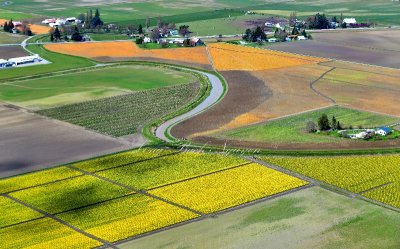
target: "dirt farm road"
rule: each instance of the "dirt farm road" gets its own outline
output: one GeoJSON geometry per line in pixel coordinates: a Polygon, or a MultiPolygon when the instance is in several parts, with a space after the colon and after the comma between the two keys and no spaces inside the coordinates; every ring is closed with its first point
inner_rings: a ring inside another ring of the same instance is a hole
{"type": "Polygon", "coordinates": [[[169,134],[170,129],[175,125],[190,118],[199,114],[213,106],[218,103],[221,98],[225,93],[224,89],[224,85],[220,79],[215,75],[195,70],[191,70],[187,69],[189,70],[203,75],[207,77],[210,81],[212,89],[209,96],[201,103],[196,107],[190,111],[165,122],[156,129],[155,134],[157,137],[167,142],[171,142],[171,139],[166,136],[166,134],[169,134]]]}

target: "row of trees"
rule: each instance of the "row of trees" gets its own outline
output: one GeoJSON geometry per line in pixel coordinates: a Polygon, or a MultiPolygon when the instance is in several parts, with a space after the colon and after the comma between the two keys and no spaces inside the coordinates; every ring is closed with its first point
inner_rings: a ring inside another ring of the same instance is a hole
{"type": "MultiPolygon", "coordinates": [[[[328,115],[324,114],[322,114],[319,118],[317,123],[318,125],[318,129],[321,131],[338,130],[342,130],[343,128],[339,121],[337,120],[335,116],[332,116],[331,120],[330,121],[328,115]]],[[[308,121],[306,127],[307,132],[312,133],[317,131],[317,125],[312,121],[308,121]]]]}
{"type": "Polygon", "coordinates": [[[88,13],[79,15],[78,18],[80,21],[84,23],[84,28],[87,29],[92,29],[103,26],[104,24],[100,17],[100,11],[97,9],[96,8],[94,16],[92,10],[87,11],[87,12],[88,13]]]}
{"type": "Polygon", "coordinates": [[[63,35],[58,27],[51,31],[50,36],[50,40],[53,42],[57,42],[63,40],[67,41],[69,40],[68,36],[70,35],[71,38],[70,39],[74,41],[81,41],[83,40],[83,36],[82,36],[78,27],[76,26],[74,26],[72,30],[73,31],[67,31],[65,28],[63,31],[64,34],[63,35]]]}
{"type": "MultiPolygon", "coordinates": [[[[27,21],[23,21],[19,29],[17,29],[17,32],[19,32],[23,34],[28,36],[32,36],[33,34],[30,27],[29,28],[29,24],[27,21]]],[[[5,32],[7,32],[12,33],[15,27],[15,26],[12,19],[8,22],[5,22],[3,26],[4,33],[5,32]]]]}

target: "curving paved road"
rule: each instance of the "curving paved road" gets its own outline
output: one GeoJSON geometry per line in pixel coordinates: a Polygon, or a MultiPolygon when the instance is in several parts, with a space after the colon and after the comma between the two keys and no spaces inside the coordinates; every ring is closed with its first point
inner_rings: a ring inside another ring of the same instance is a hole
{"type": "Polygon", "coordinates": [[[219,78],[215,75],[199,71],[187,69],[187,71],[192,71],[203,75],[207,77],[210,81],[212,89],[209,96],[200,104],[196,107],[190,111],[186,113],[169,120],[158,127],[155,132],[155,136],[167,142],[172,142],[172,140],[168,138],[165,134],[169,132],[171,128],[179,123],[199,114],[208,109],[217,103],[224,94],[224,88],[223,84],[219,78]]]}

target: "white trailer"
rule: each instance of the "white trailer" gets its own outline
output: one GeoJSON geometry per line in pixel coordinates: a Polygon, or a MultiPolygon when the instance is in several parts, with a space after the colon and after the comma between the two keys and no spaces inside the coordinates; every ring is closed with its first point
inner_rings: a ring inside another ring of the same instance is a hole
{"type": "Polygon", "coordinates": [[[36,55],[22,57],[12,58],[8,60],[8,63],[10,63],[14,66],[23,65],[21,64],[35,63],[40,62],[43,60],[38,56],[40,55],[34,54],[36,55]]]}

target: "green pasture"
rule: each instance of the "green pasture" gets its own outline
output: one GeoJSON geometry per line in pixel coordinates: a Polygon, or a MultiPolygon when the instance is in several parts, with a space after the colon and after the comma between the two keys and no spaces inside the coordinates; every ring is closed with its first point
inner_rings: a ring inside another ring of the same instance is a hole
{"type": "Polygon", "coordinates": [[[0,31],[0,44],[14,44],[21,43],[25,38],[26,40],[26,36],[17,34],[12,34],[0,31]]]}
{"type": "Polygon", "coordinates": [[[217,136],[224,138],[245,140],[248,141],[284,143],[289,143],[310,142],[314,143],[331,142],[337,142],[344,138],[338,138],[331,136],[326,136],[318,134],[311,134],[306,132],[306,125],[308,121],[312,121],[317,124],[318,118],[323,114],[327,114],[330,120],[334,115],[343,127],[347,127],[351,125],[356,128],[360,125],[364,127],[374,127],[396,123],[400,119],[389,116],[382,115],[339,107],[332,107],[330,108],[324,109],[296,115],[242,128],[234,129],[218,135],[217,136]]]}
{"type": "MultiPolygon", "coordinates": [[[[25,7],[24,10],[24,12],[20,12],[21,10],[21,9],[14,11],[9,9],[5,9],[5,7],[1,5],[3,4],[1,3],[5,1],[1,1],[0,4],[0,19],[10,20],[11,19],[20,21],[24,19],[36,18],[40,17],[39,16],[29,12],[30,11],[25,11],[25,7]]],[[[23,1],[26,3],[24,4],[28,3],[30,4],[35,2],[29,1],[23,1]]],[[[3,24],[4,23],[0,24],[3,25],[3,24]]]]}
{"type": "Polygon", "coordinates": [[[271,248],[277,248],[296,249],[300,248],[331,249],[343,248],[352,249],[362,248],[371,249],[395,249],[399,245],[400,225],[400,218],[397,212],[391,211],[361,200],[348,198],[317,187],[307,189],[289,194],[276,199],[260,203],[204,220],[134,240],[118,244],[119,248],[125,249],[140,248],[164,248],[168,249],[181,248],[252,248],[261,249],[266,247],[271,248]]]}
{"type": "Polygon", "coordinates": [[[39,54],[43,58],[51,62],[51,64],[31,66],[27,67],[20,67],[8,69],[4,71],[4,73],[0,74],[0,82],[3,82],[9,79],[20,77],[34,76],[63,70],[77,69],[96,65],[96,63],[88,59],[55,53],[49,51],[45,49],[39,45],[29,45],[27,48],[34,54],[39,54]]]}
{"type": "Polygon", "coordinates": [[[195,81],[194,77],[187,73],[160,67],[138,66],[120,66],[122,67],[101,68],[79,73],[69,74],[40,78],[31,80],[19,81],[0,84],[0,99],[9,102],[28,108],[39,109],[86,101],[100,98],[129,93],[136,91],[145,90],[187,83],[195,81]]]}

